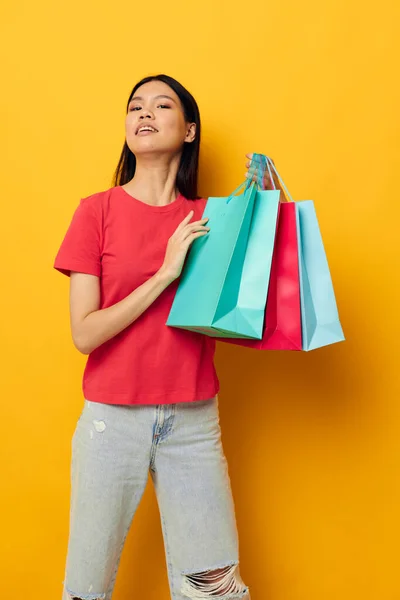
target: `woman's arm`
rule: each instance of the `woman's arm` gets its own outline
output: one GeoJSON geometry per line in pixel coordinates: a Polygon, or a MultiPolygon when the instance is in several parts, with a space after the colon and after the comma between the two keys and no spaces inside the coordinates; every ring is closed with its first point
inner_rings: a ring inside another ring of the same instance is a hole
{"type": "Polygon", "coordinates": [[[167,275],[159,271],[125,298],[112,306],[99,310],[100,302],[100,280],[97,276],[76,272],[71,272],[70,291],[70,317],[72,337],[75,346],[82,354],[88,354],[105,342],[112,338],[129,326],[149,307],[168,286],[172,280],[167,275]]]}
{"type": "Polygon", "coordinates": [[[70,275],[70,317],[72,337],[75,347],[84,354],[88,354],[101,345],[118,334],[134,322],[160,295],[172,282],[180,276],[189,247],[196,238],[206,235],[210,229],[205,224],[208,219],[204,219],[194,222],[190,222],[195,211],[191,211],[179,225],[168,241],[164,262],[159,271],[122,300],[111,306],[100,310],[100,280],[98,276],[72,271],[70,275]]]}

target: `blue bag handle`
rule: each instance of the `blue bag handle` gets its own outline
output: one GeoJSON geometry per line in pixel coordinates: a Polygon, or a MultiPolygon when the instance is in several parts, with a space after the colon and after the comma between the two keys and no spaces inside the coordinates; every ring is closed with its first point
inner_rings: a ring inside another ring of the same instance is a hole
{"type": "Polygon", "coordinates": [[[263,188],[263,181],[266,168],[268,169],[269,174],[274,190],[276,190],[275,184],[270,167],[271,166],[278,178],[287,196],[292,203],[293,199],[270,157],[255,152],[252,157],[249,169],[251,172],[253,165],[257,172],[257,180],[255,183],[252,178],[249,178],[244,182],[227,198],[226,203],[228,204],[235,195],[244,187],[244,193],[253,185],[256,185],[261,191],[263,188]]]}
{"type": "Polygon", "coordinates": [[[258,187],[258,189],[262,189],[263,185],[263,181],[266,165],[271,176],[267,158],[265,155],[254,153],[252,157],[251,163],[249,168],[250,172],[253,166],[257,172],[257,180],[255,183],[251,178],[247,178],[237,189],[233,191],[227,199],[226,201],[227,205],[235,195],[244,187],[244,193],[246,192],[254,185],[258,187]]]}

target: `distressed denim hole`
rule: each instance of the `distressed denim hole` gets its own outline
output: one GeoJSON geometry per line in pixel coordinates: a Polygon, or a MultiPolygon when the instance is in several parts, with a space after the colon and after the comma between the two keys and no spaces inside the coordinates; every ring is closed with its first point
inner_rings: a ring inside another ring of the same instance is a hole
{"type": "Polygon", "coordinates": [[[241,598],[248,593],[248,589],[243,582],[238,571],[238,565],[234,564],[221,568],[204,571],[197,573],[184,575],[182,584],[181,593],[185,596],[194,600],[214,597],[215,598],[241,598]]]}
{"type": "Polygon", "coordinates": [[[94,420],[93,423],[95,428],[97,432],[102,433],[106,429],[106,425],[104,421],[103,420],[97,421],[99,420],[94,420]]]}

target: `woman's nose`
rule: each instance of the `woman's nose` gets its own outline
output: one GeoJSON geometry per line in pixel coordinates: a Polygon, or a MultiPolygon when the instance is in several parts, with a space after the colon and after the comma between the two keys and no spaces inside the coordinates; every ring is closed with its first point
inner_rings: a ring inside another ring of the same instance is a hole
{"type": "Polygon", "coordinates": [[[151,111],[143,109],[140,116],[140,119],[149,118],[153,118],[153,115],[151,111]]]}

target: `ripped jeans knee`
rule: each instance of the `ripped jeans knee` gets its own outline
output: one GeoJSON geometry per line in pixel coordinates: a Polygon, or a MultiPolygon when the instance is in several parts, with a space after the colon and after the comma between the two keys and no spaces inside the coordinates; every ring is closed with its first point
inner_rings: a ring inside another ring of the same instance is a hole
{"type": "Polygon", "coordinates": [[[182,583],[181,594],[194,600],[214,597],[222,599],[228,599],[241,598],[250,600],[248,587],[244,583],[239,573],[238,564],[233,564],[221,568],[211,569],[195,573],[184,574],[182,583]]]}

